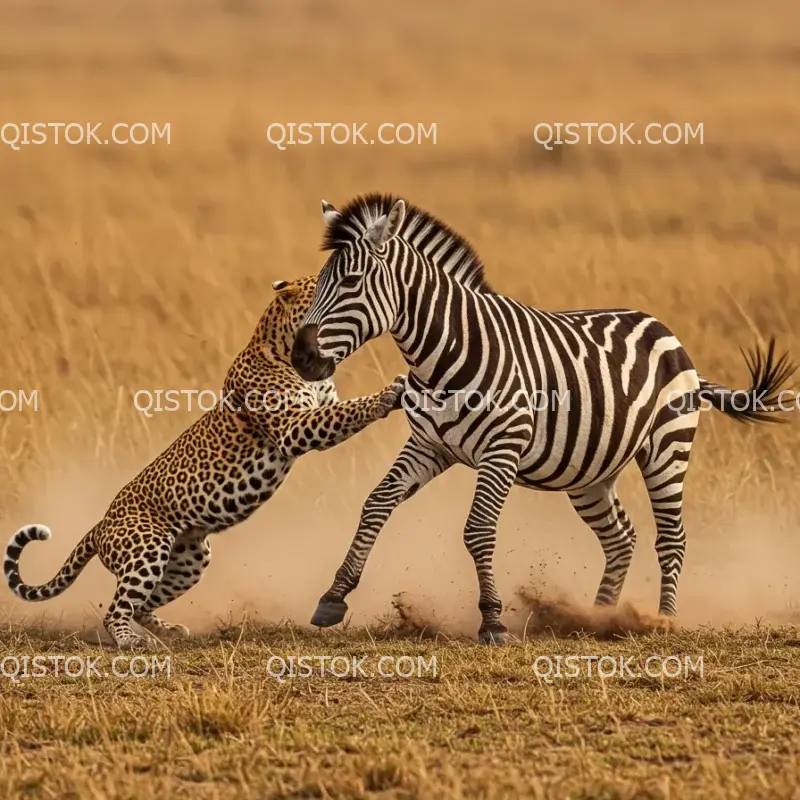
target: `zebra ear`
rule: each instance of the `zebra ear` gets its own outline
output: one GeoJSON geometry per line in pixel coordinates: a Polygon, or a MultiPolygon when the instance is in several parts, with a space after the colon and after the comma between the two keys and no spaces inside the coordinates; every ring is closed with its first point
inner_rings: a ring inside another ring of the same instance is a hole
{"type": "Polygon", "coordinates": [[[396,201],[388,215],[384,215],[374,222],[366,232],[364,237],[373,249],[378,250],[382,249],[385,244],[397,235],[401,228],[405,218],[406,209],[405,202],[401,199],[396,201]]]}
{"type": "Polygon", "coordinates": [[[323,218],[326,224],[331,224],[338,218],[341,216],[340,212],[331,204],[323,199],[321,203],[323,218]]]}

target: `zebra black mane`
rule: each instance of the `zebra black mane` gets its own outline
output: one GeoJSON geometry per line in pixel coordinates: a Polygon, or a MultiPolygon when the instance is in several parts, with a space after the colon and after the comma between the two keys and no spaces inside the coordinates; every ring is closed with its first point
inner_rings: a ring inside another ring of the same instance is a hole
{"type": "MultiPolygon", "coordinates": [[[[485,277],[483,263],[472,245],[462,236],[432,214],[406,201],[406,216],[398,236],[413,245],[423,245],[437,237],[441,237],[433,261],[462,284],[479,291],[491,292],[492,290],[485,277]]],[[[321,250],[326,251],[336,250],[361,238],[370,225],[383,215],[388,213],[400,197],[387,194],[372,193],[358,196],[340,210],[340,215],[328,225],[324,234],[321,250]]]]}

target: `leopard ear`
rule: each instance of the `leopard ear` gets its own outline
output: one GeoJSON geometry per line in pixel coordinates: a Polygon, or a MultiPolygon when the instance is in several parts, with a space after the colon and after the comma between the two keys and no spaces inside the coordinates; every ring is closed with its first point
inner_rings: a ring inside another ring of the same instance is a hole
{"type": "Polygon", "coordinates": [[[300,287],[294,283],[287,281],[280,280],[273,282],[272,286],[276,293],[278,301],[282,303],[282,305],[287,306],[289,305],[300,291],[300,287]]]}

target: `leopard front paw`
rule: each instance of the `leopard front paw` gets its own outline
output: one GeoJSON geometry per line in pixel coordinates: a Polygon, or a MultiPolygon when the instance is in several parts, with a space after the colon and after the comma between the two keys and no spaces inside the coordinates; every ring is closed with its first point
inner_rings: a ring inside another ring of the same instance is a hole
{"type": "Polygon", "coordinates": [[[378,400],[378,417],[382,418],[388,415],[392,411],[402,408],[402,401],[406,386],[406,375],[398,375],[381,393],[378,400]]]}

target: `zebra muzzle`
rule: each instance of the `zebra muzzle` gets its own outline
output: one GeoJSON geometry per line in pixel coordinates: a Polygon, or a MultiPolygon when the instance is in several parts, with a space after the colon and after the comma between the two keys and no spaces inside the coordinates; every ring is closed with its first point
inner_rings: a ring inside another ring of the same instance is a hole
{"type": "Polygon", "coordinates": [[[292,365],[299,375],[305,380],[314,382],[324,380],[331,377],[334,373],[336,367],[334,359],[330,357],[322,357],[319,352],[318,341],[318,327],[314,325],[304,325],[296,333],[292,349],[291,358],[292,365]]]}

